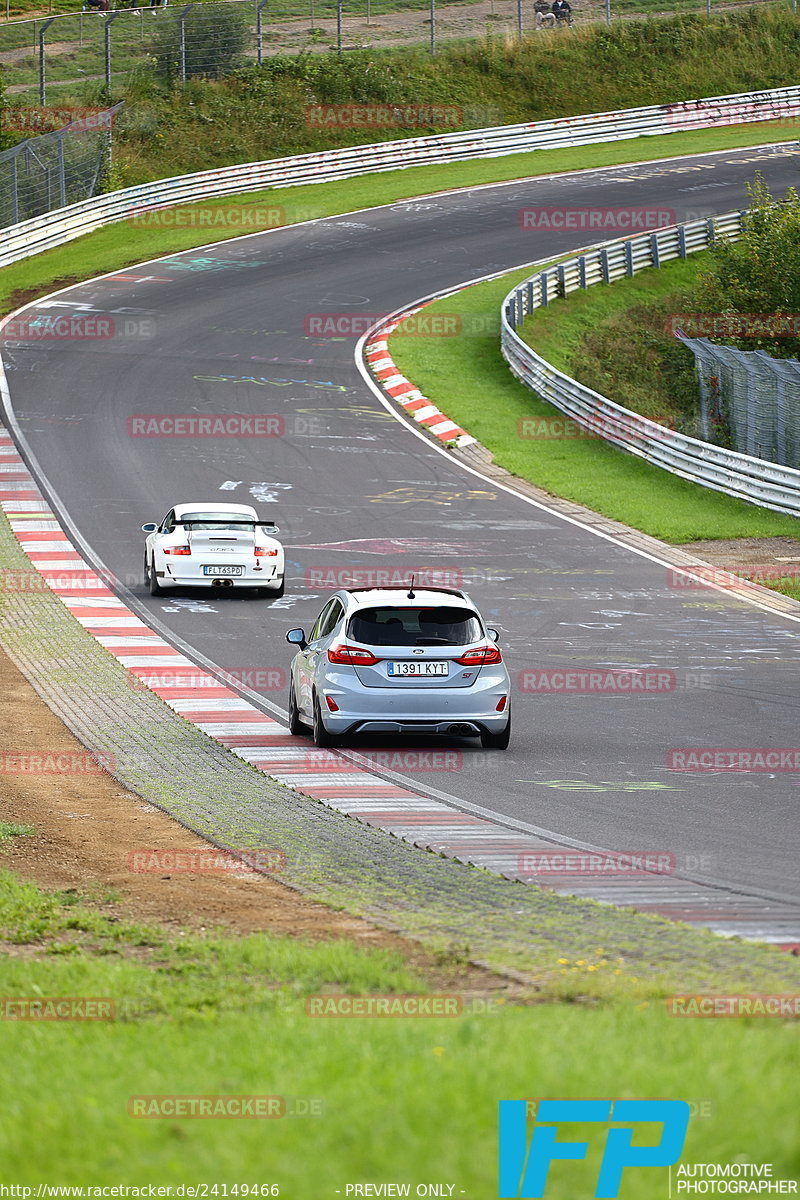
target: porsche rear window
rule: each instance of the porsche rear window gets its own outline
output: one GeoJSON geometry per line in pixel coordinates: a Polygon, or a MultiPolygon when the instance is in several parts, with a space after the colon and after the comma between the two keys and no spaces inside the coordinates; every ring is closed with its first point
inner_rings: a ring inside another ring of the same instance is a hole
{"type": "Polygon", "coordinates": [[[193,530],[213,530],[220,531],[224,529],[252,531],[254,527],[252,519],[247,520],[243,519],[237,522],[236,518],[237,514],[221,512],[200,512],[196,513],[185,513],[178,520],[185,523],[183,527],[193,530]],[[225,522],[224,526],[218,522],[225,522]]]}
{"type": "Polygon", "coordinates": [[[351,617],[348,636],[361,644],[406,646],[423,645],[467,645],[479,639],[482,635],[479,619],[473,610],[454,606],[428,607],[402,607],[389,606],[363,609],[351,617]]]}

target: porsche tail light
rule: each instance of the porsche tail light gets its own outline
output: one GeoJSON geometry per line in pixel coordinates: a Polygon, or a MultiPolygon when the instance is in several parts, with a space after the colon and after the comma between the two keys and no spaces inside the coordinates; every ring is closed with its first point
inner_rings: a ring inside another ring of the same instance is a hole
{"type": "Polygon", "coordinates": [[[254,549],[254,553],[256,557],[264,557],[262,556],[275,557],[278,555],[278,549],[257,546],[254,549]]]}
{"type": "Polygon", "coordinates": [[[187,544],[162,549],[165,555],[187,556],[191,554],[191,547],[187,544]]]}
{"type": "Polygon", "coordinates": [[[327,653],[328,661],[335,664],[346,664],[368,666],[374,665],[382,661],[366,648],[356,647],[345,644],[340,644],[331,647],[327,653]]]}
{"type": "Polygon", "coordinates": [[[479,666],[484,665],[497,664],[502,662],[502,655],[498,647],[494,644],[490,644],[467,651],[464,655],[455,659],[456,662],[465,666],[479,666]]]}

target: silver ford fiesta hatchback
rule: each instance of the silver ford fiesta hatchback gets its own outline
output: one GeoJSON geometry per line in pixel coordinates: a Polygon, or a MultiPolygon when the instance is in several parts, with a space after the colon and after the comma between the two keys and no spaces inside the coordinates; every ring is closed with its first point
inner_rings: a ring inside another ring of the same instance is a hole
{"type": "Polygon", "coordinates": [[[289,700],[290,730],[300,735],[310,725],[317,746],[331,746],[345,734],[363,733],[448,735],[480,738],[483,747],[505,749],[509,743],[511,725],[510,680],[497,643],[498,631],[486,627],[470,596],[459,590],[439,588],[412,588],[342,588],[326,602],[307,638],[302,628],[289,630],[286,640],[299,647],[291,665],[289,700]]]}

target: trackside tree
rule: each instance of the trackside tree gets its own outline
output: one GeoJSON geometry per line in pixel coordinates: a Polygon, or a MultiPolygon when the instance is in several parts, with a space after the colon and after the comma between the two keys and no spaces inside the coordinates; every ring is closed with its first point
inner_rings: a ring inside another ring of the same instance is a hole
{"type": "Polygon", "coordinates": [[[748,189],[751,201],[740,239],[735,242],[719,241],[710,253],[711,268],[701,273],[695,295],[699,311],[724,314],[785,314],[788,320],[794,319],[795,336],[770,337],[766,328],[763,336],[751,336],[757,329],[757,323],[744,340],[729,337],[712,339],[745,350],[761,349],[774,357],[797,359],[800,354],[800,199],[797,191],[791,187],[782,201],[774,199],[763,179],[759,175],[748,189]]]}

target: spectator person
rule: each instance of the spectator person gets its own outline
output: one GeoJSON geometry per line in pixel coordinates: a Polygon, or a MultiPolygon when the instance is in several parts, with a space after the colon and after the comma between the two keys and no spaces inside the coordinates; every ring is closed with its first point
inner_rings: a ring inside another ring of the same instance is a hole
{"type": "Polygon", "coordinates": [[[544,26],[552,27],[556,24],[556,19],[551,10],[549,0],[535,0],[534,4],[535,24],[536,28],[540,28],[544,26]]]}
{"type": "Polygon", "coordinates": [[[110,0],[86,0],[86,6],[89,10],[97,12],[108,12],[110,5],[110,0]]]}
{"type": "Polygon", "coordinates": [[[551,11],[555,18],[556,24],[572,25],[572,10],[568,0],[553,0],[552,9],[551,11]]]}

